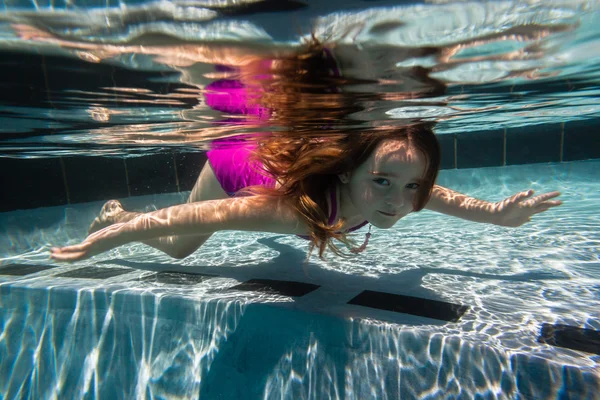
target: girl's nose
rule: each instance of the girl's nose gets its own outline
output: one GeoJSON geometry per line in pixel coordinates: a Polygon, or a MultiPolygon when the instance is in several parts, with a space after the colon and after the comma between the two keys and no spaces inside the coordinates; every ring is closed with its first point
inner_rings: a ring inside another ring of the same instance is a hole
{"type": "Polygon", "coordinates": [[[401,192],[399,193],[390,193],[387,200],[388,204],[396,208],[399,208],[403,206],[406,200],[404,195],[405,194],[401,192]]]}

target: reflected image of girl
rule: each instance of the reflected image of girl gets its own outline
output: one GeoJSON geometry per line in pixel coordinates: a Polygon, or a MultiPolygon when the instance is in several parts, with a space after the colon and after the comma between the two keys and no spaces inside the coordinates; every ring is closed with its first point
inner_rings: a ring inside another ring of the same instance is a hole
{"type": "MultiPolygon", "coordinates": [[[[214,109],[256,120],[268,119],[273,124],[288,128],[281,131],[215,141],[186,204],[178,205],[147,213],[125,211],[117,199],[107,202],[90,228],[90,234],[81,244],[52,249],[51,258],[61,261],[74,261],[87,258],[128,243],[141,241],[176,258],[184,258],[202,246],[213,233],[226,230],[256,231],[298,235],[308,239],[322,257],[327,248],[338,254],[342,253],[333,240],[346,244],[351,253],[359,253],[367,247],[371,225],[381,229],[391,228],[403,217],[424,208],[470,221],[517,227],[529,221],[532,216],[559,205],[558,191],[534,196],[532,190],[523,191],[497,203],[479,200],[434,184],[440,167],[440,150],[431,122],[409,121],[394,126],[352,127],[356,122],[347,116],[365,110],[342,88],[367,86],[373,82],[344,77],[334,51],[315,41],[303,53],[267,61],[259,60],[240,66],[226,66],[222,71],[231,71],[235,79],[222,79],[207,87],[206,103],[214,109]],[[347,239],[347,233],[369,226],[364,243],[356,247],[347,239]]],[[[404,93],[409,98],[440,95],[445,87],[420,68],[409,68],[404,71],[404,93]]]]}

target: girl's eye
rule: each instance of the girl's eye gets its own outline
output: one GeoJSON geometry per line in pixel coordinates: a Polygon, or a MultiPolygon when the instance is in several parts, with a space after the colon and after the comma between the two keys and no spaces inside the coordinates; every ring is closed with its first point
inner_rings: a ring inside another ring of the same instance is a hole
{"type": "Polygon", "coordinates": [[[378,184],[384,186],[389,186],[390,184],[389,180],[384,178],[376,178],[378,179],[374,179],[373,181],[378,184]]]}
{"type": "Polygon", "coordinates": [[[417,183],[410,183],[406,185],[406,188],[411,189],[417,189],[421,186],[417,183]]]}

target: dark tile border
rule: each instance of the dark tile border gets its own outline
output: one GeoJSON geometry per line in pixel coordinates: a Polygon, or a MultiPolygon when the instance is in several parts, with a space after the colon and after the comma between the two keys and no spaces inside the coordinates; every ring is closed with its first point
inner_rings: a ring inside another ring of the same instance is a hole
{"type": "Polygon", "coordinates": [[[383,310],[408,314],[423,317],[451,322],[457,322],[468,309],[468,306],[455,304],[434,300],[396,294],[365,290],[348,302],[348,304],[356,305],[383,310]]]}
{"type": "Polygon", "coordinates": [[[179,191],[190,191],[196,182],[201,171],[207,159],[206,153],[190,153],[175,153],[175,162],[179,191]]]}
{"type": "Polygon", "coordinates": [[[564,124],[564,140],[563,161],[570,161],[592,159],[600,158],[600,123],[595,120],[589,120],[587,121],[578,121],[568,122],[564,124]]]}
{"type": "Polygon", "coordinates": [[[174,272],[163,272],[154,273],[140,278],[139,281],[151,283],[192,286],[207,281],[218,276],[214,275],[174,272]]]}
{"type": "Polygon", "coordinates": [[[455,150],[456,142],[456,136],[453,134],[442,134],[437,136],[440,145],[441,155],[441,169],[452,169],[456,168],[456,155],[455,150]]]}
{"type": "Polygon", "coordinates": [[[8,264],[6,265],[0,266],[0,275],[19,276],[24,276],[44,271],[58,267],[59,266],[53,265],[40,265],[18,264],[8,264]]]}
{"type": "Polygon", "coordinates": [[[504,165],[504,129],[496,130],[461,133],[457,136],[456,152],[457,168],[474,168],[500,166],[504,165]]]}
{"type": "Polygon", "coordinates": [[[546,124],[540,125],[521,127],[508,129],[506,135],[506,165],[558,162],[561,160],[561,144],[562,128],[561,124],[546,124]]]}
{"type": "Polygon", "coordinates": [[[127,197],[129,193],[125,164],[122,158],[112,158],[96,156],[88,156],[84,157],[68,157],[64,159],[66,182],[69,193],[70,203],[76,203],[109,199],[127,197]]]}
{"type": "Polygon", "coordinates": [[[541,327],[537,342],[579,351],[600,355],[600,331],[572,326],[557,324],[552,324],[544,323],[541,327]]]}
{"type": "Polygon", "coordinates": [[[68,278],[87,279],[105,279],[129,273],[136,270],[129,268],[101,267],[94,266],[92,267],[85,267],[70,271],[65,272],[61,274],[53,275],[56,277],[68,278]]]}
{"type": "Polygon", "coordinates": [[[229,290],[244,291],[250,291],[271,294],[275,294],[292,297],[301,297],[321,287],[318,285],[307,283],[291,281],[272,280],[266,279],[253,279],[227,289],[229,290]]]}
{"type": "Polygon", "coordinates": [[[40,159],[36,158],[18,159],[0,157],[0,186],[2,190],[2,200],[0,204],[0,212],[43,207],[64,205],[68,203],[68,199],[63,172],[62,158],[54,158],[40,159]]]}
{"type": "Polygon", "coordinates": [[[175,173],[175,159],[173,154],[169,153],[162,153],[146,156],[125,158],[130,194],[133,196],[168,193],[177,191],[177,179],[175,173]]]}
{"type": "MultiPolygon", "coordinates": [[[[11,173],[4,173],[0,179],[0,184],[4,191],[0,212],[10,211],[132,196],[166,193],[191,190],[206,160],[206,153],[193,151],[181,152],[177,151],[126,158],[107,158],[91,156],[38,159],[34,158],[22,159],[0,157],[0,168],[11,173]]],[[[491,167],[495,166],[595,159],[600,159],[600,126],[600,120],[591,120],[530,126],[516,128],[438,135],[442,156],[441,169],[491,167]]]]}

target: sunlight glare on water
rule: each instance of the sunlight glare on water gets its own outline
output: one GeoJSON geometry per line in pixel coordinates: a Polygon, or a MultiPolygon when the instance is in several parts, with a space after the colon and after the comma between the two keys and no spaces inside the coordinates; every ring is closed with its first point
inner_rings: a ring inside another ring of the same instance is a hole
{"type": "Polygon", "coordinates": [[[599,13],[597,1],[530,2],[520,1],[478,2],[432,2],[360,9],[355,3],[350,11],[336,11],[311,4],[281,2],[279,23],[272,20],[268,2],[238,1],[124,3],[83,7],[88,3],[37,7],[7,1],[0,17],[0,46],[11,61],[4,63],[5,73],[31,70],[41,63],[43,71],[38,92],[27,81],[5,82],[1,103],[6,112],[2,118],[2,150],[12,156],[74,154],[123,154],[157,150],[157,146],[204,148],[215,139],[253,132],[289,129],[290,123],[301,128],[355,129],[398,124],[417,119],[437,121],[439,134],[534,125],[549,122],[579,120],[597,116],[598,40],[599,13]],[[320,81],[313,89],[291,86],[282,67],[283,60],[307,48],[311,34],[330,50],[333,76],[320,81]],[[243,88],[242,96],[254,104],[255,111],[214,106],[223,81],[237,81],[243,88]],[[302,91],[300,96],[285,98],[274,96],[284,90],[302,91]],[[306,104],[322,113],[308,117],[306,104]],[[41,54],[40,59],[25,54],[41,54]]]}
{"type": "MultiPolygon", "coordinates": [[[[0,397],[91,398],[339,398],[559,398],[570,390],[581,398],[598,398],[599,355],[539,342],[540,326],[556,323],[599,331],[600,189],[597,177],[599,160],[519,165],[508,161],[507,131],[553,124],[560,161],[564,161],[565,126],[599,118],[600,1],[448,1],[400,2],[263,0],[89,1],[4,0],[0,18],[0,158],[55,159],[68,197],[66,158],[116,157],[126,188],[123,203],[126,210],[149,211],[185,202],[188,194],[179,184],[138,195],[130,188],[129,173],[160,181],[160,169],[126,166],[131,158],[166,153],[176,167],[167,170],[178,179],[175,155],[205,151],[225,139],[250,140],[281,131],[301,140],[344,132],[381,131],[417,121],[431,121],[439,138],[450,137],[454,158],[437,183],[478,198],[499,201],[529,187],[540,193],[560,189],[565,204],[517,229],[468,222],[427,211],[409,215],[387,231],[374,229],[368,249],[358,257],[307,257],[307,242],[301,238],[253,232],[216,232],[200,250],[179,260],[141,243],[130,243],[71,265],[48,260],[50,247],[80,243],[101,206],[100,202],[64,200],[63,206],[0,212],[0,267],[34,268],[28,275],[0,275],[0,357],[0,397]],[[455,320],[350,303],[364,291],[413,296],[421,302],[435,301],[468,311],[455,320]],[[459,167],[457,143],[471,132],[484,138],[500,131],[497,168],[459,167]],[[318,286],[301,297],[239,287],[255,278],[318,286]],[[85,276],[90,270],[109,277],[85,276]]],[[[84,167],[74,164],[86,187],[98,185],[84,167]]],[[[365,232],[350,235],[359,244],[365,232]]],[[[45,179],[43,166],[32,172],[45,179]]]]}

